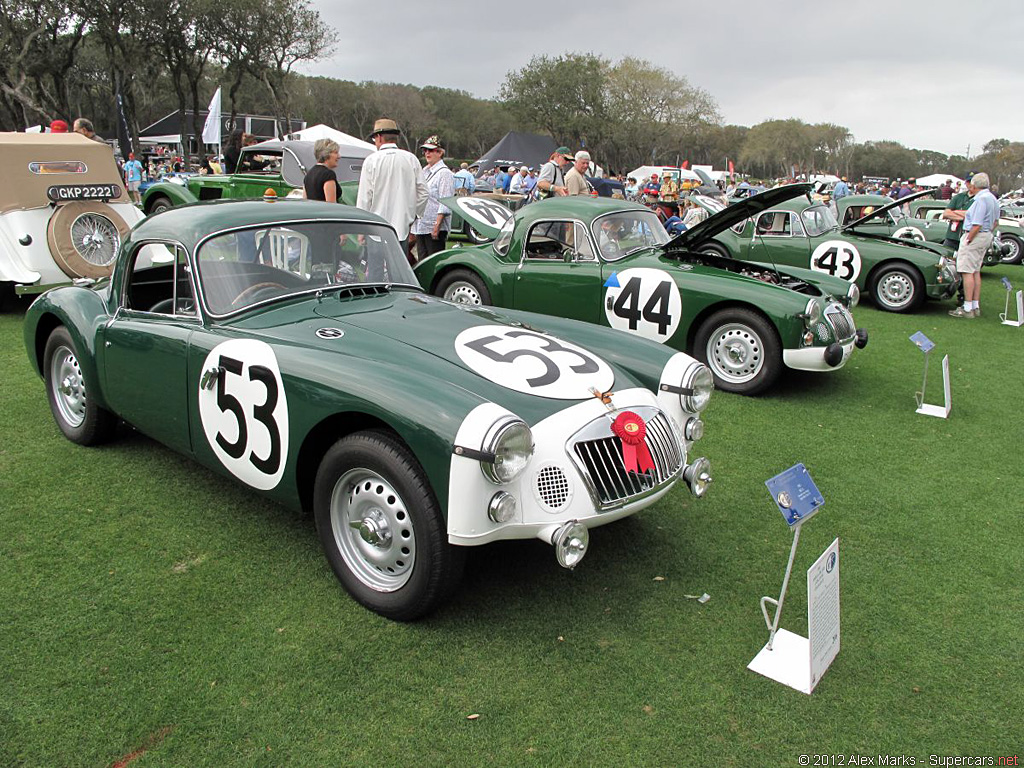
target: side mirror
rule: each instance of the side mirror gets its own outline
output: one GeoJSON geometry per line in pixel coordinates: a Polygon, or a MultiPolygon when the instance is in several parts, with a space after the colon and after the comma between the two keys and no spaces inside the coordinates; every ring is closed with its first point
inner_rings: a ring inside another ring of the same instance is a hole
{"type": "Polygon", "coordinates": [[[566,263],[573,263],[576,259],[576,252],[571,248],[566,247],[562,253],[563,261],[566,263]]]}

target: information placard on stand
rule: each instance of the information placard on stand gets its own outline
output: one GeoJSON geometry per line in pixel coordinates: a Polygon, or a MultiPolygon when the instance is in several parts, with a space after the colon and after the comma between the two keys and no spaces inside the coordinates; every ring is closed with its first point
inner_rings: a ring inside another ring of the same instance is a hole
{"type": "Polygon", "coordinates": [[[762,597],[760,603],[762,614],[770,633],[768,641],[747,667],[751,670],[805,693],[810,694],[839,651],[839,598],[838,537],[808,570],[808,639],[778,627],[798,544],[801,526],[824,505],[824,499],[804,465],[797,464],[767,481],[766,486],[784,519],[793,532],[793,541],[779,599],[762,597]],[[768,605],[775,605],[775,616],[769,616],[768,605]]]}
{"type": "Polygon", "coordinates": [[[1009,319],[1010,299],[1013,290],[1012,285],[1007,277],[1003,277],[1002,282],[1007,292],[1006,303],[1004,312],[999,315],[1003,325],[1015,327],[1021,327],[1024,323],[1024,291],[1018,290],[1015,295],[1017,320],[1013,320],[1009,319]]]}
{"type": "Polygon", "coordinates": [[[916,412],[920,414],[944,418],[948,418],[951,411],[951,394],[948,355],[944,356],[942,364],[943,373],[944,395],[945,400],[942,406],[924,403],[927,380],[929,360],[929,353],[934,349],[935,345],[924,333],[919,331],[909,337],[912,342],[924,353],[924,368],[922,389],[914,395],[918,406],[916,412]]]}

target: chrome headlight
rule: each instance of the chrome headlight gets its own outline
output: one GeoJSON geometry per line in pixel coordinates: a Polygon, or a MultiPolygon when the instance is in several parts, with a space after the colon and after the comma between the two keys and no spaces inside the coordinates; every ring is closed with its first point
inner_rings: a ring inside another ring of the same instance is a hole
{"type": "Polygon", "coordinates": [[[946,256],[942,255],[940,258],[937,266],[939,270],[944,270],[946,267],[948,262],[946,256]]]}
{"type": "Polygon", "coordinates": [[[484,452],[493,456],[493,461],[481,461],[481,470],[488,480],[496,484],[504,484],[512,481],[524,471],[533,453],[534,445],[531,430],[524,421],[508,416],[497,421],[489,430],[484,440],[483,447],[484,452]]]}
{"type": "Polygon", "coordinates": [[[859,304],[860,295],[860,291],[855,283],[851,283],[850,288],[847,293],[847,307],[851,309],[855,307],[859,304]]]}
{"type": "Polygon", "coordinates": [[[803,316],[806,327],[811,328],[820,323],[823,317],[823,313],[822,308],[817,299],[811,298],[807,303],[803,316]]]}
{"type": "Polygon", "coordinates": [[[690,390],[690,394],[681,395],[681,404],[684,410],[691,413],[699,413],[706,408],[714,388],[713,377],[709,369],[704,365],[699,363],[690,367],[683,377],[682,384],[683,389],[690,390]]]}

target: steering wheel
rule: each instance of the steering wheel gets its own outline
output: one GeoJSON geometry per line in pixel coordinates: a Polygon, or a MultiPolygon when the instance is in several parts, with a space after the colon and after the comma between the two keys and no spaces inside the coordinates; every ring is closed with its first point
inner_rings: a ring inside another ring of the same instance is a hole
{"type": "Polygon", "coordinates": [[[270,281],[255,284],[244,289],[232,302],[232,306],[239,306],[247,302],[247,300],[253,297],[260,292],[266,290],[278,290],[286,292],[288,289],[282,284],[270,281]]]}

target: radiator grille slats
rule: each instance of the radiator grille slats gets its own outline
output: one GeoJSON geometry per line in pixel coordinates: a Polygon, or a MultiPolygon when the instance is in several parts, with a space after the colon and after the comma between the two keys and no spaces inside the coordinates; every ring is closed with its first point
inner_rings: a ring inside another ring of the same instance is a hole
{"type": "Polygon", "coordinates": [[[622,456],[622,442],[611,433],[610,420],[604,419],[589,426],[579,433],[583,438],[571,443],[576,462],[596,495],[601,510],[617,507],[635,497],[658,488],[675,478],[682,466],[683,452],[666,415],[656,408],[635,409],[644,419],[647,428],[645,443],[655,466],[654,470],[643,474],[626,471],[622,456]],[[591,436],[600,431],[601,436],[591,436]]]}
{"type": "Polygon", "coordinates": [[[832,327],[837,339],[841,341],[845,341],[854,335],[855,331],[852,315],[846,309],[840,305],[833,304],[826,309],[824,314],[829,323],[832,327]]]}

